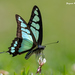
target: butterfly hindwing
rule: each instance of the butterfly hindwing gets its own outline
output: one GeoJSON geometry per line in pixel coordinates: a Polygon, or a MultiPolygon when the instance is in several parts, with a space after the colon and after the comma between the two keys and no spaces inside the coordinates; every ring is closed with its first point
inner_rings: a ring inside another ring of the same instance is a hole
{"type": "Polygon", "coordinates": [[[38,7],[36,6],[34,6],[32,12],[30,19],[28,23],[28,25],[29,25],[31,30],[33,33],[35,38],[38,45],[41,45],[42,41],[43,32],[42,29],[42,20],[40,11],[38,7]]]}
{"type": "Polygon", "coordinates": [[[18,54],[24,53],[32,49],[30,48],[33,48],[33,44],[30,40],[26,40],[18,38],[15,38],[12,42],[11,47],[9,47],[9,51],[8,52],[14,56],[18,54]]]}

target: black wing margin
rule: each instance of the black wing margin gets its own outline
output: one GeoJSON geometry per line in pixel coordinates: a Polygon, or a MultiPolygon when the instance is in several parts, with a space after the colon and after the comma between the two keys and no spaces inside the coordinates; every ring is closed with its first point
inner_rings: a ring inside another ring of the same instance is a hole
{"type": "MultiPolygon", "coordinates": [[[[43,35],[42,22],[41,14],[39,8],[36,6],[34,6],[32,12],[30,19],[28,23],[29,26],[34,28],[35,30],[39,32],[39,34],[36,42],[37,42],[38,45],[41,45],[42,43],[43,35]],[[39,26],[39,30],[37,27],[37,23],[39,26]],[[34,24],[36,26],[33,26],[34,24]],[[33,25],[32,24],[33,22],[33,25]]],[[[34,35],[35,37],[36,33],[35,34],[33,33],[34,35]]],[[[33,32],[33,29],[32,31],[33,32]]],[[[36,37],[35,38],[36,40],[36,37]]]]}

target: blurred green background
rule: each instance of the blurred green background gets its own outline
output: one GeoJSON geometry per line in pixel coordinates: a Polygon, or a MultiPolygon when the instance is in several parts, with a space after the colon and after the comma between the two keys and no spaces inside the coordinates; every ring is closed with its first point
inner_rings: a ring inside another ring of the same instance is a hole
{"type": "MultiPolygon", "coordinates": [[[[66,5],[66,2],[74,2],[74,0],[41,0],[5,0],[0,0],[0,51],[7,51],[11,44],[13,39],[16,37],[17,23],[16,24],[15,14],[18,14],[23,17],[26,22],[28,22],[30,18],[33,6],[36,5],[38,6],[41,12],[43,24],[43,43],[41,44],[44,44],[58,41],[59,39],[59,43],[57,44],[47,45],[44,51],[45,56],[47,61],[45,65],[42,68],[42,73],[44,73],[44,75],[49,75],[53,74],[54,75],[67,75],[65,74],[71,75],[75,75],[75,71],[74,67],[75,61],[75,5],[66,5]]],[[[18,75],[20,75],[21,70],[24,68],[35,74],[37,69],[37,65],[35,55],[32,55],[29,60],[25,60],[25,54],[19,55],[15,56],[17,57],[12,57],[10,54],[6,53],[2,54],[0,54],[0,70],[5,70],[9,72],[11,74],[9,75],[13,75],[15,71],[18,75]]]]}

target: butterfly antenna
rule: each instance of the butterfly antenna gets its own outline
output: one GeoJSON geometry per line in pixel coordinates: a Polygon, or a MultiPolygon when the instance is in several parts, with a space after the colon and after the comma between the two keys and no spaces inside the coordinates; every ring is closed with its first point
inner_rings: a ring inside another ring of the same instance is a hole
{"type": "Polygon", "coordinates": [[[4,52],[0,52],[0,54],[5,53],[7,53],[7,51],[2,51],[4,52]]]}
{"type": "Polygon", "coordinates": [[[54,42],[46,44],[43,46],[48,45],[58,43],[60,42],[58,41],[56,42],[54,42]]]}

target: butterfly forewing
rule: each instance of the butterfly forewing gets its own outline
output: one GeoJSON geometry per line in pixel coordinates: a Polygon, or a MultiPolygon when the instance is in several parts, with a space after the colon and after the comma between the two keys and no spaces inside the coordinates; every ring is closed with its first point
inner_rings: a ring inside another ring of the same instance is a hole
{"type": "Polygon", "coordinates": [[[33,8],[31,16],[29,21],[28,24],[29,25],[31,30],[33,33],[35,38],[38,45],[41,45],[42,41],[43,32],[42,29],[42,20],[40,11],[38,7],[37,6],[33,6],[35,7],[33,8]]]}
{"type": "Polygon", "coordinates": [[[28,39],[34,43],[35,45],[36,43],[36,41],[34,36],[28,24],[24,21],[22,17],[18,15],[16,15],[17,27],[17,34],[16,34],[18,38],[27,39],[28,39]],[[20,34],[21,34],[21,35],[20,36],[20,34]]]}

